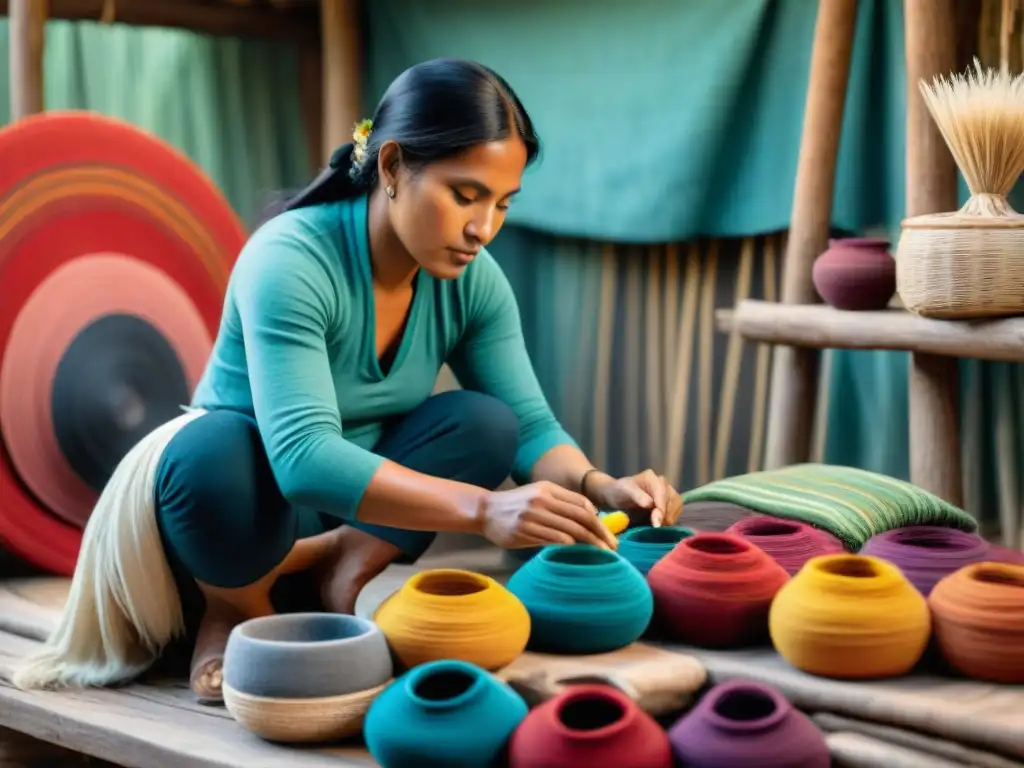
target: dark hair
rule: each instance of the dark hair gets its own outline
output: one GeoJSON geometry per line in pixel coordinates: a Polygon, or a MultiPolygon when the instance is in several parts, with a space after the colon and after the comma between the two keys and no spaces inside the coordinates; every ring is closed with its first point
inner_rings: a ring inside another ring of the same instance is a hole
{"type": "Polygon", "coordinates": [[[366,146],[365,157],[357,166],[353,165],[353,143],[345,144],[334,152],[328,167],[308,186],[283,206],[285,210],[351,198],[373,188],[377,181],[378,156],[381,145],[388,140],[395,140],[401,147],[403,164],[414,170],[434,162],[456,156],[477,144],[505,139],[517,134],[527,146],[527,164],[535,160],[539,152],[539,141],[528,113],[511,87],[501,76],[482,64],[461,59],[443,58],[424,62],[407,69],[393,81],[383,96],[372,118],[373,124],[366,146]]]}

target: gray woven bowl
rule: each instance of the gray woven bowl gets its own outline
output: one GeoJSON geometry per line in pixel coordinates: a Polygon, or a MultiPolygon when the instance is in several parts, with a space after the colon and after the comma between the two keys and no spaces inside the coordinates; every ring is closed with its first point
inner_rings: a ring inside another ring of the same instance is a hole
{"type": "Polygon", "coordinates": [[[223,681],[237,692],[263,697],[293,699],[338,696],[364,691],[382,685],[393,676],[392,658],[384,636],[374,622],[354,616],[328,613],[299,613],[276,615],[249,620],[235,627],[229,636],[223,664],[223,681]]]}

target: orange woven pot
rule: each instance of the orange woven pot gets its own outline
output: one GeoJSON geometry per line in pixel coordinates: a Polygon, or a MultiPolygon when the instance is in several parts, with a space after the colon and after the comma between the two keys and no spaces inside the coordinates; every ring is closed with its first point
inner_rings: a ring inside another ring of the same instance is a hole
{"type": "Polygon", "coordinates": [[[381,604],[373,618],[381,629],[399,663],[408,669],[430,661],[449,659],[462,660],[491,671],[499,669],[514,661],[525,649],[530,633],[530,616],[521,601],[494,579],[468,571],[453,569],[426,570],[413,576],[400,589],[381,604]]]}
{"type": "Polygon", "coordinates": [[[858,679],[904,675],[917,663],[925,651],[930,635],[930,613],[925,599],[895,566],[877,558],[851,554],[836,554],[814,557],[776,593],[769,615],[769,629],[775,649],[795,667],[811,674],[829,677],[858,679]]]}
{"type": "Polygon", "coordinates": [[[1024,684],[1024,566],[990,562],[983,562],[966,566],[940,580],[927,599],[932,612],[936,641],[941,653],[952,668],[971,678],[1007,684],[1024,684]]]}

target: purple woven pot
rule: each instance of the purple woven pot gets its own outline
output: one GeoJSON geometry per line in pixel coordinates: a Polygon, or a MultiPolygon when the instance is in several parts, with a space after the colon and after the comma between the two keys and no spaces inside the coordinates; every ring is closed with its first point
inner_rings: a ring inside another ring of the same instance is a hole
{"type": "Polygon", "coordinates": [[[897,566],[914,586],[926,597],[939,580],[967,565],[992,559],[1006,559],[978,535],[956,529],[939,526],[908,526],[890,530],[873,536],[864,544],[859,553],[881,558],[897,566]]]}
{"type": "Polygon", "coordinates": [[[738,521],[728,528],[728,532],[742,537],[758,547],[775,559],[790,575],[796,574],[809,559],[821,555],[843,552],[844,548],[839,540],[827,533],[804,523],[768,516],[757,516],[738,521]]]}
{"type": "Polygon", "coordinates": [[[795,709],[775,688],[744,680],[719,684],[706,694],[698,704],[668,730],[669,740],[679,765],[691,768],[829,768],[832,763],[824,735],[807,716],[795,709]]]}

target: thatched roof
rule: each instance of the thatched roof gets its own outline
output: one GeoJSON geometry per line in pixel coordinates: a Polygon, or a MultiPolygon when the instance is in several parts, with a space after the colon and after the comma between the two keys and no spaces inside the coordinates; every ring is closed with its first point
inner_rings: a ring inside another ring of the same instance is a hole
{"type": "MultiPolygon", "coordinates": [[[[319,0],[49,0],[48,17],[54,19],[112,21],[135,25],[181,28],[211,35],[249,37],[304,41],[317,39],[319,32],[319,0]]],[[[11,0],[0,0],[0,14],[6,15],[11,0]]]]}

